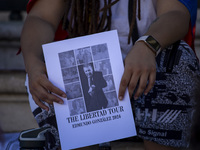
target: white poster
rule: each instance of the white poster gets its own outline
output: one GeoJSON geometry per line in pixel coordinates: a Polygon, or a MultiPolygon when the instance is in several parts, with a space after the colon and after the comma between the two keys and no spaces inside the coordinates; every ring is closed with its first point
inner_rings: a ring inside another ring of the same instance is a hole
{"type": "Polygon", "coordinates": [[[70,39],[43,45],[43,49],[49,80],[56,86],[67,93],[67,97],[62,104],[54,103],[55,110],[59,133],[62,150],[72,149],[120,139],[130,137],[136,135],[135,125],[132,112],[128,91],[125,92],[124,100],[120,101],[118,98],[118,93],[120,82],[124,69],[117,32],[118,31],[114,30],[112,31],[104,32],[96,34],[70,39]]]}

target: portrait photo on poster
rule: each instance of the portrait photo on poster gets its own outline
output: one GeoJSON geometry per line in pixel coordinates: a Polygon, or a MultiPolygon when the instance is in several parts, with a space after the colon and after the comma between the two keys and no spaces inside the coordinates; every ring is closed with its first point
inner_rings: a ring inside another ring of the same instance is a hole
{"type": "Polygon", "coordinates": [[[94,111],[111,107],[118,106],[118,100],[116,90],[114,83],[112,71],[110,61],[107,44],[103,43],[101,44],[81,48],[65,52],[60,53],[58,54],[59,58],[62,75],[66,93],[68,97],[69,103],[68,107],[70,111],[70,115],[75,115],[83,113],[88,112],[94,111]],[[76,108],[80,110],[75,112],[76,108]]]}

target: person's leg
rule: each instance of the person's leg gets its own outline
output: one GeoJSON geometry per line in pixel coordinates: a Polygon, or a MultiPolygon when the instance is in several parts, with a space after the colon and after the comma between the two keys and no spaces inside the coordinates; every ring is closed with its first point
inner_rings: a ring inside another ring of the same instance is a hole
{"type": "Polygon", "coordinates": [[[144,141],[145,150],[180,150],[182,149],[171,147],[170,147],[158,144],[157,143],[145,140],[144,141]]]}

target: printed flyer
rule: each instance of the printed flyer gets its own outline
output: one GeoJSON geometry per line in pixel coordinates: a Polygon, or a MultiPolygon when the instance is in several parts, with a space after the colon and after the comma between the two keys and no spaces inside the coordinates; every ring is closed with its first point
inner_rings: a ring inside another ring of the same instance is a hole
{"type": "Polygon", "coordinates": [[[50,81],[57,87],[66,92],[67,96],[63,104],[54,103],[55,110],[59,133],[62,149],[66,150],[69,149],[73,149],[120,139],[130,137],[136,135],[135,125],[129,96],[127,90],[122,101],[118,100],[118,93],[120,82],[124,69],[117,32],[118,31],[114,30],[112,31],[104,32],[80,37],[51,43],[43,45],[43,51],[45,59],[48,76],[50,81]]]}

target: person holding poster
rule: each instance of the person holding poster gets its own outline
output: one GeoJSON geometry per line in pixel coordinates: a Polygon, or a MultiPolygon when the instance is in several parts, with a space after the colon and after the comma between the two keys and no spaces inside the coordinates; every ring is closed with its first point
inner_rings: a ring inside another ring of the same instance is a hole
{"type": "Polygon", "coordinates": [[[188,49],[184,51],[178,51],[174,62],[174,70],[166,64],[169,55],[176,56],[170,53],[171,50],[165,50],[175,42],[184,38],[192,47],[194,40],[194,34],[197,5],[197,0],[190,1],[186,0],[112,0],[105,1],[66,0],[31,0],[28,5],[28,15],[25,22],[21,38],[21,47],[23,54],[26,70],[28,76],[26,84],[28,88],[30,105],[34,115],[40,126],[50,126],[51,130],[47,134],[47,149],[56,149],[60,146],[54,111],[52,102],[63,103],[62,99],[50,93],[55,93],[62,97],[68,97],[65,93],[56,87],[48,80],[41,45],[56,40],[81,36],[115,29],[118,31],[122,55],[124,60],[124,65],[125,69],[121,80],[121,84],[119,90],[119,99],[123,100],[124,93],[127,87],[131,97],[133,93],[132,103],[134,103],[135,119],[138,132],[138,136],[144,140],[146,150],[167,149],[165,150],[185,148],[189,146],[189,142],[191,121],[190,120],[194,104],[191,95],[193,88],[194,81],[199,71],[198,62],[193,51],[186,43],[179,47],[188,49]],[[166,69],[171,71],[166,73],[166,69]],[[62,22],[64,28],[62,29],[62,22]]]}

